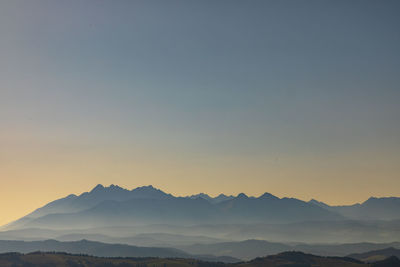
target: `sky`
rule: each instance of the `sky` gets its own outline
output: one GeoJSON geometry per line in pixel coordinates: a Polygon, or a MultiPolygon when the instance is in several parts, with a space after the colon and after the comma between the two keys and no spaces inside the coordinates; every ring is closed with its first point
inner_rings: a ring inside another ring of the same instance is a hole
{"type": "Polygon", "coordinates": [[[372,196],[400,196],[400,30],[400,1],[340,0],[271,1],[205,0],[168,0],[119,1],[106,0],[32,1],[6,0],[0,3],[0,225],[16,219],[57,198],[88,191],[97,184],[116,184],[129,189],[150,184],[174,195],[188,195],[204,192],[211,195],[244,193],[256,196],[268,192],[280,197],[294,197],[304,200],[313,198],[335,205],[362,202],[372,196]]]}

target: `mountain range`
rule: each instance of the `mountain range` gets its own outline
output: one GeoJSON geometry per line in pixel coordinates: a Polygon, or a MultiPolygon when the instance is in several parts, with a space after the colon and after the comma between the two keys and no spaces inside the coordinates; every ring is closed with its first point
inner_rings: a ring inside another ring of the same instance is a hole
{"type": "MultiPolygon", "coordinates": [[[[79,195],[70,195],[49,203],[16,221],[4,226],[0,232],[0,240],[11,241],[50,242],[45,240],[51,239],[60,246],[73,242],[79,244],[84,240],[106,244],[121,244],[135,247],[166,248],[190,255],[204,255],[212,257],[227,257],[244,260],[293,250],[325,256],[343,256],[353,253],[359,253],[391,247],[400,248],[400,209],[399,198],[371,198],[360,204],[345,206],[330,206],[317,200],[305,201],[293,198],[279,198],[267,192],[258,197],[248,196],[242,193],[235,196],[221,195],[213,197],[203,193],[182,197],[177,197],[150,186],[144,186],[129,190],[113,185],[106,187],[98,185],[90,191],[79,195]]],[[[60,250],[59,251],[74,253],[80,250],[60,250]]],[[[136,255],[133,251],[129,256],[136,255]]]]}
{"type": "Polygon", "coordinates": [[[107,187],[98,185],[89,192],[78,195],[72,195],[53,201],[18,220],[6,226],[2,229],[19,229],[23,228],[74,229],[114,226],[122,226],[146,224],[158,224],[162,222],[166,224],[182,225],[205,224],[216,224],[293,223],[308,221],[330,221],[357,220],[391,220],[400,219],[400,198],[371,198],[364,203],[347,206],[330,206],[315,200],[307,202],[293,198],[279,198],[269,193],[265,193],[258,197],[250,197],[242,193],[234,197],[223,195],[213,198],[203,193],[186,197],[175,197],[151,186],[145,186],[130,190],[114,185],[107,187]]]}

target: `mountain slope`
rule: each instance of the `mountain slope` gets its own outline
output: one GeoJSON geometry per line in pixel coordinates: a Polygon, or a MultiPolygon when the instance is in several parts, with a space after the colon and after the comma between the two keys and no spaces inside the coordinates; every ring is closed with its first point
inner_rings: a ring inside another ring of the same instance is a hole
{"type": "Polygon", "coordinates": [[[349,257],[361,260],[367,262],[374,262],[386,259],[393,256],[400,258],[400,249],[396,249],[396,248],[391,247],[389,248],[383,249],[370,251],[363,253],[351,254],[347,257],[349,257]]]}
{"type": "Polygon", "coordinates": [[[72,194],[66,197],[51,202],[16,221],[5,226],[2,228],[9,230],[9,229],[26,228],[27,224],[37,218],[52,214],[61,214],[74,213],[89,209],[94,207],[105,201],[124,201],[132,199],[164,199],[173,198],[173,196],[165,193],[160,190],[155,188],[150,185],[136,188],[132,190],[128,190],[115,185],[110,185],[108,188],[100,184],[93,188],[90,192],[85,192],[78,196],[72,194]]]}
{"type": "Polygon", "coordinates": [[[269,194],[265,194],[257,198],[249,197],[244,194],[240,194],[235,198],[217,204],[220,214],[232,221],[236,223],[262,222],[277,223],[283,222],[288,223],[293,222],[308,221],[312,220],[316,221],[337,220],[343,219],[343,217],[320,207],[316,206],[294,198],[283,198],[281,199],[269,194]],[[256,218],[256,220],[250,221],[247,218],[256,218]]]}
{"type": "Polygon", "coordinates": [[[396,197],[387,197],[379,198],[371,197],[363,203],[345,206],[330,206],[322,202],[312,199],[309,203],[323,208],[332,212],[338,213],[347,218],[361,220],[400,220],[400,198],[396,197]]]}

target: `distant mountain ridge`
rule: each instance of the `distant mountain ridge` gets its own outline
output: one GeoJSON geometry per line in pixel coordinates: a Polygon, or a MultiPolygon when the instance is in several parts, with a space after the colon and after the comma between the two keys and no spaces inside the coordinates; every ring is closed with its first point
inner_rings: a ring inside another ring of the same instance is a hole
{"type": "Polygon", "coordinates": [[[227,196],[223,194],[213,198],[204,193],[183,197],[176,197],[150,185],[128,190],[115,185],[105,186],[99,184],[90,191],[77,196],[72,194],[66,197],[53,201],[22,218],[4,227],[5,230],[27,228],[46,228],[50,229],[102,227],[109,226],[128,226],[134,224],[157,224],[161,222],[166,223],[183,225],[187,224],[246,223],[288,223],[308,221],[335,221],[349,219],[362,219],[375,220],[400,218],[400,198],[371,198],[364,203],[348,206],[330,206],[322,202],[314,200],[307,202],[293,198],[279,198],[269,193],[265,193],[258,197],[254,197],[241,193],[236,196],[227,196]]]}
{"type": "Polygon", "coordinates": [[[383,197],[381,198],[371,197],[364,202],[360,204],[359,203],[351,205],[343,206],[331,206],[319,201],[313,199],[308,202],[315,205],[316,205],[330,211],[340,214],[345,217],[350,219],[367,220],[400,220],[400,198],[396,197],[383,197]]]}
{"type": "Polygon", "coordinates": [[[120,226],[144,223],[160,223],[184,224],[203,223],[224,223],[228,222],[243,223],[280,222],[292,222],[308,220],[341,220],[342,216],[312,204],[297,199],[287,198],[279,198],[267,193],[259,197],[249,197],[242,193],[235,197],[222,195],[212,198],[205,194],[185,197],[175,197],[151,186],[145,186],[130,190],[114,185],[107,187],[98,184],[90,192],[86,192],[78,196],[72,195],[51,202],[6,227],[8,229],[14,229],[30,227],[45,228],[80,228],[98,226],[120,226]]]}

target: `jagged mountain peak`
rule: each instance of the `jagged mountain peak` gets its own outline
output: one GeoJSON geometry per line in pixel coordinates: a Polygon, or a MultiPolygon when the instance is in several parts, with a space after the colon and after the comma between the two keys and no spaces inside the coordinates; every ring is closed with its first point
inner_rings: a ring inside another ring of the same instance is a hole
{"type": "Polygon", "coordinates": [[[90,192],[86,192],[81,195],[85,195],[95,193],[119,193],[119,192],[127,194],[129,193],[134,194],[145,194],[147,193],[152,194],[156,193],[159,194],[163,194],[168,195],[161,190],[156,188],[151,185],[143,186],[138,187],[131,190],[126,189],[117,185],[111,184],[110,186],[106,187],[101,184],[97,184],[90,192]]]}
{"type": "Polygon", "coordinates": [[[101,184],[99,184],[95,186],[90,192],[97,192],[105,189],[105,187],[101,184]]]}
{"type": "Polygon", "coordinates": [[[130,193],[136,198],[153,198],[162,199],[170,198],[174,197],[170,194],[168,194],[161,190],[152,186],[153,185],[149,185],[145,186],[141,186],[131,190],[130,193]]]}
{"type": "Polygon", "coordinates": [[[279,198],[267,192],[266,192],[260,196],[259,199],[273,199],[278,200],[279,198]]]}
{"type": "Polygon", "coordinates": [[[146,185],[148,186],[141,186],[133,189],[130,191],[161,191],[161,190],[156,188],[151,185],[146,185]]]}
{"type": "MultiPolygon", "coordinates": [[[[117,185],[112,184],[107,188],[112,189],[123,189],[123,188],[117,185]]],[[[125,188],[124,190],[126,190],[125,188]]]]}
{"type": "Polygon", "coordinates": [[[117,185],[111,184],[110,186],[106,187],[101,184],[99,184],[95,186],[89,193],[104,192],[108,192],[115,191],[113,192],[120,191],[130,191],[128,190],[123,188],[117,185]]]}
{"type": "Polygon", "coordinates": [[[200,194],[197,194],[189,196],[189,198],[195,199],[196,198],[201,198],[208,199],[206,200],[212,199],[208,194],[202,193],[198,193],[200,194]]]}
{"type": "Polygon", "coordinates": [[[245,199],[249,198],[245,193],[241,193],[237,195],[237,198],[240,199],[245,199]]]}
{"type": "Polygon", "coordinates": [[[231,196],[227,196],[221,193],[221,194],[216,197],[212,197],[207,194],[203,193],[199,193],[199,194],[192,195],[185,198],[196,199],[203,199],[208,201],[209,202],[214,204],[222,202],[226,200],[229,200],[235,197],[231,196]]]}
{"type": "Polygon", "coordinates": [[[152,186],[153,185],[146,185],[148,186],[143,186],[132,189],[131,192],[155,192],[167,194],[165,193],[161,190],[152,186]]]}

